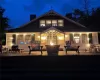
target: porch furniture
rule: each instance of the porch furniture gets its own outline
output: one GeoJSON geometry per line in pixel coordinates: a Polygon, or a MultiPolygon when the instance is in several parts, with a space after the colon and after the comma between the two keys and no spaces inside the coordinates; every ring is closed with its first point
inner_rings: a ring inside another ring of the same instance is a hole
{"type": "Polygon", "coordinates": [[[9,52],[19,52],[20,54],[20,50],[17,45],[13,45],[11,48],[10,50],[9,48],[9,52]]]}
{"type": "Polygon", "coordinates": [[[81,46],[74,47],[70,47],[64,46],[66,53],[67,55],[67,51],[76,51],[79,55],[80,51],[79,53],[79,47],[81,46]]]}
{"type": "Polygon", "coordinates": [[[46,49],[48,54],[48,56],[53,56],[58,55],[60,45],[46,45],[46,49]]]}
{"type": "Polygon", "coordinates": [[[4,47],[6,48],[2,48],[2,53],[8,53],[8,48],[4,47]]]}
{"type": "Polygon", "coordinates": [[[32,51],[40,51],[41,53],[42,56],[42,50],[43,46],[39,46],[31,47],[33,46],[28,46],[29,50],[29,54],[31,54],[32,51]]]}

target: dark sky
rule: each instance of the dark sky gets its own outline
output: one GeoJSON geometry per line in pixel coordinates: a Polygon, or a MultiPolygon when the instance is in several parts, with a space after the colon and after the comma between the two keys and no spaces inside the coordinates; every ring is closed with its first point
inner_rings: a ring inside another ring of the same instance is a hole
{"type": "MultiPolygon", "coordinates": [[[[28,22],[29,20],[30,13],[31,14],[37,14],[35,15],[39,16],[48,11],[51,9],[51,5],[55,11],[63,15],[65,15],[67,11],[68,12],[72,12],[72,10],[76,8],[83,9],[83,0],[0,0],[0,5],[7,10],[5,11],[4,16],[7,16],[10,20],[10,22],[9,22],[11,26],[16,27],[18,27],[28,22]]],[[[90,8],[95,7],[96,7],[100,6],[100,0],[88,0],[90,1],[89,4],[90,8]]]]}

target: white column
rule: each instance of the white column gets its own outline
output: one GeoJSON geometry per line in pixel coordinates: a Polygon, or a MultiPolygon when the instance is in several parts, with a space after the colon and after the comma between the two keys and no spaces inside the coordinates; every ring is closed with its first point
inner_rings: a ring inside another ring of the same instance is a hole
{"type": "Polygon", "coordinates": [[[79,36],[80,34],[80,45],[82,42],[82,34],[80,32],[79,36]]]}

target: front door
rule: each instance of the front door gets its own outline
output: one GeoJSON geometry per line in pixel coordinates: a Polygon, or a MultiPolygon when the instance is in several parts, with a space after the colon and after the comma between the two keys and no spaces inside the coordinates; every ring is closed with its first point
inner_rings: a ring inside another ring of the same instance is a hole
{"type": "Polygon", "coordinates": [[[50,44],[57,45],[57,35],[55,35],[49,34],[47,37],[47,44],[50,45],[50,44]]]}

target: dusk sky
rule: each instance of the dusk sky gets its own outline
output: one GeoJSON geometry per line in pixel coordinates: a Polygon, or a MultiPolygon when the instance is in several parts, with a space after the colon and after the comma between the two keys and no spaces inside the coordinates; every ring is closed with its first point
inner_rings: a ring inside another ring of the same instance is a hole
{"type": "MultiPolygon", "coordinates": [[[[84,0],[0,0],[0,4],[5,10],[6,8],[5,14],[4,12],[4,16],[7,16],[10,20],[10,22],[9,22],[11,26],[16,27],[18,27],[28,22],[29,22],[30,14],[37,14],[35,15],[39,16],[43,14],[51,9],[51,6],[54,8],[52,9],[59,13],[65,16],[66,13],[71,12],[76,8],[83,9],[83,5],[82,1],[84,0]]],[[[94,8],[99,6],[100,8],[100,0],[90,0],[90,8],[94,7],[94,8]]]]}

